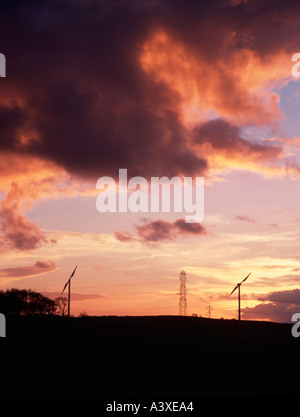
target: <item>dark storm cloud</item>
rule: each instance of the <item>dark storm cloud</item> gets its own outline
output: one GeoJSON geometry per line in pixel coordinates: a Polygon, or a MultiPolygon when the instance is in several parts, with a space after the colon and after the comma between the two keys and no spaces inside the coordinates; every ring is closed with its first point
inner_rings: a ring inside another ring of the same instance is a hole
{"type": "MultiPolygon", "coordinates": [[[[53,159],[69,171],[86,176],[94,174],[117,174],[120,167],[128,167],[129,175],[139,174],[145,176],[153,174],[162,175],[166,172],[170,175],[174,175],[178,172],[192,174],[197,171],[201,173],[206,166],[205,161],[194,156],[192,152],[186,148],[183,139],[184,132],[174,111],[163,109],[163,115],[156,115],[154,111],[147,109],[147,104],[143,100],[133,103],[124,103],[124,108],[119,109],[122,105],[122,98],[118,99],[118,93],[114,94],[116,102],[111,102],[111,97],[100,99],[102,107],[98,107],[96,94],[92,92],[84,93],[79,91],[79,87],[71,83],[65,83],[51,87],[44,102],[37,105],[43,110],[36,120],[37,131],[42,132],[43,141],[32,146],[32,152],[36,152],[41,156],[53,159]],[[47,152],[43,155],[46,146],[47,152]]],[[[151,100],[152,91],[145,94],[145,101],[151,100]]],[[[159,100],[160,90],[152,100],[154,106],[154,101],[159,100]]]]}
{"type": "Polygon", "coordinates": [[[200,145],[206,143],[211,145],[213,149],[231,157],[246,157],[255,160],[267,160],[278,157],[283,150],[280,146],[260,144],[261,143],[255,143],[245,140],[241,135],[240,128],[221,118],[217,118],[204,123],[195,129],[193,134],[195,143],[200,145]]]}
{"type": "MultiPolygon", "coordinates": [[[[187,130],[183,123],[179,108],[181,99],[167,83],[153,77],[143,70],[139,60],[143,44],[155,30],[162,28],[176,41],[180,42],[198,59],[216,63],[229,55],[234,48],[250,47],[263,58],[270,51],[296,48],[300,35],[296,28],[299,6],[292,2],[185,1],[91,1],[13,1],[0,7],[2,51],[7,57],[7,77],[3,85],[2,96],[7,102],[0,109],[1,150],[33,155],[56,163],[71,173],[88,178],[93,178],[105,175],[116,176],[119,168],[127,168],[130,175],[154,176],[183,174],[188,175],[205,173],[208,167],[205,155],[196,155],[189,146],[187,130]],[[14,104],[14,96],[19,104],[14,104]]],[[[198,128],[196,143],[209,136],[213,147],[218,150],[236,147],[260,157],[276,157],[279,151],[277,147],[251,144],[240,137],[238,130],[220,120],[198,128]],[[225,136],[221,139],[213,132],[225,127],[225,136]]],[[[232,76],[228,73],[220,75],[216,103],[245,111],[256,103],[249,104],[232,76]]]]}
{"type": "Polygon", "coordinates": [[[278,291],[272,292],[264,296],[261,296],[257,298],[260,302],[261,301],[283,302],[298,305],[300,305],[300,289],[295,289],[293,290],[278,291]]]}
{"type": "Polygon", "coordinates": [[[20,133],[26,124],[26,116],[24,112],[20,107],[16,105],[8,106],[0,104],[0,116],[1,138],[1,149],[17,149],[19,144],[19,139],[20,133]]]}
{"type": "MultiPolygon", "coordinates": [[[[160,85],[150,80],[138,63],[141,44],[152,29],[154,18],[154,9],[162,7],[157,3],[148,4],[129,2],[100,3],[58,2],[52,1],[45,4],[41,2],[15,3],[8,12],[9,18],[13,19],[14,36],[6,36],[5,47],[9,64],[7,94],[14,91],[24,98],[36,139],[23,146],[14,139],[14,131],[23,125],[22,111],[14,106],[3,110],[9,117],[1,127],[5,134],[9,129],[13,139],[10,143],[10,151],[29,153],[55,162],[72,173],[87,177],[99,176],[104,174],[116,175],[120,167],[127,167],[130,175],[157,175],[202,172],[206,169],[206,161],[195,156],[186,145],[184,138],[185,131],[173,104],[174,97],[165,85],[160,85]]],[[[8,149],[6,140],[1,143],[1,149],[8,149]]]]}

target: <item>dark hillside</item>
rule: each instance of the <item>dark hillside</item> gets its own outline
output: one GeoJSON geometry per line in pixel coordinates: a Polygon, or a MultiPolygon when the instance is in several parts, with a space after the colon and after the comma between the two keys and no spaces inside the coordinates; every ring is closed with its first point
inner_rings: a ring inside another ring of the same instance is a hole
{"type": "Polygon", "coordinates": [[[156,398],[161,396],[173,399],[198,397],[202,395],[215,395],[219,396],[242,395],[292,394],[298,392],[297,373],[297,358],[299,353],[300,341],[291,336],[292,325],[251,321],[239,323],[235,321],[173,316],[137,317],[86,317],[66,319],[59,317],[7,317],[7,337],[0,342],[5,365],[2,375],[2,396],[60,396],[126,398],[156,398]]]}

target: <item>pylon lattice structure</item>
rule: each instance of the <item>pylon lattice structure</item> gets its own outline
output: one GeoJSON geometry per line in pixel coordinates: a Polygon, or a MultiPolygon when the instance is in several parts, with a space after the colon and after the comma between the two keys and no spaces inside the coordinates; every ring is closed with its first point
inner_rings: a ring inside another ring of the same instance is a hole
{"type": "Polygon", "coordinates": [[[188,315],[187,314],[187,308],[186,289],[186,283],[187,277],[185,271],[181,271],[180,274],[179,278],[180,280],[180,286],[179,297],[180,295],[179,304],[179,315],[184,316],[188,315]]]}
{"type": "Polygon", "coordinates": [[[206,314],[208,318],[211,318],[211,312],[213,309],[214,308],[210,305],[209,305],[205,307],[207,308],[206,309],[207,313],[206,314]]]}

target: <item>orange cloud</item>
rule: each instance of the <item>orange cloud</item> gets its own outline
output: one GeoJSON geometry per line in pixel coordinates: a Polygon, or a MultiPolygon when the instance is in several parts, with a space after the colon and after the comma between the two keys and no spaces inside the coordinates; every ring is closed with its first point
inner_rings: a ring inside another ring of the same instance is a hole
{"type": "Polygon", "coordinates": [[[272,142],[264,141],[255,141],[243,138],[242,133],[240,128],[221,118],[217,118],[203,123],[194,128],[191,135],[194,144],[195,150],[200,155],[205,155],[211,172],[217,172],[228,168],[255,171],[265,176],[286,175],[289,164],[283,146],[272,142]]]}
{"type": "Polygon", "coordinates": [[[232,48],[235,42],[235,32],[229,33],[221,54],[216,52],[216,59],[209,58],[192,48],[174,38],[163,30],[157,31],[144,43],[140,57],[140,64],[145,72],[159,83],[164,82],[180,101],[183,121],[188,124],[205,120],[212,111],[219,117],[226,117],[240,124],[250,124],[263,125],[277,122],[281,115],[279,107],[279,95],[271,90],[274,86],[282,85],[290,80],[290,56],[282,51],[278,52],[264,61],[255,51],[245,48],[232,48]]]}
{"type": "Polygon", "coordinates": [[[5,200],[1,202],[0,213],[0,231],[3,248],[22,250],[28,250],[37,249],[48,242],[44,233],[39,229],[37,225],[24,217],[20,210],[21,199],[24,193],[24,191],[19,188],[16,183],[12,183],[11,189],[5,200]]]}
{"type": "Polygon", "coordinates": [[[70,196],[85,195],[97,195],[94,182],[72,176],[63,168],[52,162],[45,159],[27,154],[20,154],[9,151],[0,153],[0,191],[8,193],[12,183],[17,183],[19,191],[19,198],[22,194],[22,199],[27,201],[26,205],[30,205],[30,201],[32,202],[40,198],[70,196]],[[20,189],[23,192],[20,194],[20,189]]]}

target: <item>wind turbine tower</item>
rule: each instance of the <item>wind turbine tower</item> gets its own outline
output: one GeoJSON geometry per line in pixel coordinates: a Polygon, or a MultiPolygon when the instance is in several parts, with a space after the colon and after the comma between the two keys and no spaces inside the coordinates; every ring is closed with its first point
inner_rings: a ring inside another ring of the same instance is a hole
{"type": "Polygon", "coordinates": [[[183,269],[180,273],[179,280],[180,278],[180,284],[179,297],[180,295],[179,304],[179,315],[182,316],[186,316],[187,314],[187,308],[186,289],[186,282],[187,278],[186,274],[184,270],[183,269]]]}
{"type": "Polygon", "coordinates": [[[238,319],[240,323],[241,317],[241,309],[240,292],[240,288],[243,282],[245,282],[250,275],[252,273],[249,273],[241,282],[236,285],[236,286],[229,295],[230,296],[237,288],[238,290],[238,319]]]}
{"type": "Polygon", "coordinates": [[[61,295],[63,294],[67,286],[68,286],[68,317],[70,317],[70,309],[71,293],[71,279],[74,275],[77,268],[77,266],[76,266],[68,280],[65,285],[62,291],[61,295]]]}

